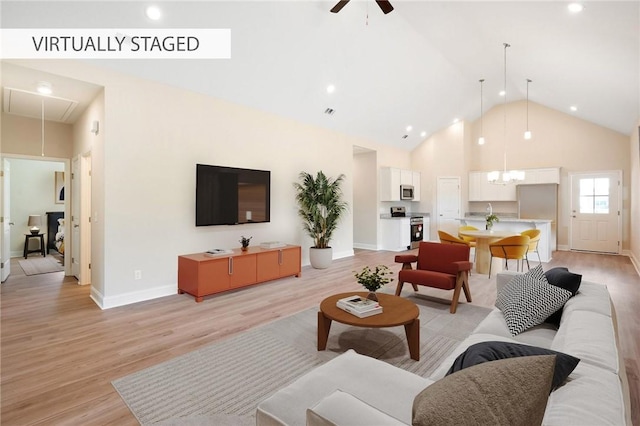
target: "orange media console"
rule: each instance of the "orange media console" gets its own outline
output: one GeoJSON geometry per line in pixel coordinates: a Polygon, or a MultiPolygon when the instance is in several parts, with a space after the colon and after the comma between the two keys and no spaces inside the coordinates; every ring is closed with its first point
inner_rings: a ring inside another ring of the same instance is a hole
{"type": "Polygon", "coordinates": [[[288,276],[294,276],[299,277],[301,272],[301,246],[286,245],[278,248],[272,248],[250,247],[246,252],[236,248],[230,253],[213,255],[200,253],[178,256],[178,294],[186,293],[195,296],[196,302],[201,302],[205,296],[288,276]]]}

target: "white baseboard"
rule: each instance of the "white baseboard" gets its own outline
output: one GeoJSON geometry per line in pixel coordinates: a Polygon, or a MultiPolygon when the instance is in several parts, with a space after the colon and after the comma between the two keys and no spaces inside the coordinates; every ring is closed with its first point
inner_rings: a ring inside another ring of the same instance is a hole
{"type": "Polygon", "coordinates": [[[333,257],[333,259],[339,259],[349,257],[353,257],[355,254],[352,248],[351,250],[347,250],[340,252],[334,252],[333,257]]]}
{"type": "Polygon", "coordinates": [[[90,298],[103,310],[153,299],[177,294],[177,284],[175,285],[171,285],[122,294],[120,295],[106,297],[103,295],[92,286],[90,298]]]}
{"type": "Polygon", "coordinates": [[[376,251],[378,250],[378,246],[377,245],[367,244],[354,243],[353,246],[357,249],[372,250],[376,251]]]}
{"type": "Polygon", "coordinates": [[[568,245],[558,245],[557,248],[558,251],[570,251],[570,249],[568,245]]]}

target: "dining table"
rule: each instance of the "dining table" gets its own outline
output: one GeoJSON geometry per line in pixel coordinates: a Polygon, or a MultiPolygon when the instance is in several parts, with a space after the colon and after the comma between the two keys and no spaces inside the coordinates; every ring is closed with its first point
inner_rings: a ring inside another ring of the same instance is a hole
{"type": "MultiPolygon", "coordinates": [[[[460,230],[459,234],[463,236],[475,238],[476,242],[475,253],[475,272],[482,274],[489,274],[492,259],[489,248],[490,244],[502,238],[513,236],[520,235],[518,232],[505,230],[460,230]]],[[[502,263],[499,258],[495,260],[492,270],[497,272],[502,270],[502,263]]]]}

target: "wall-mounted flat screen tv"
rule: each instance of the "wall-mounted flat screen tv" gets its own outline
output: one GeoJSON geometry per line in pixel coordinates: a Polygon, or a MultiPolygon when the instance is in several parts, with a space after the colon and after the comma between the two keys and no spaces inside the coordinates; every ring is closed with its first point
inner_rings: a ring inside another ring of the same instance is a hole
{"type": "Polygon", "coordinates": [[[197,164],[196,177],[196,226],[229,225],[252,223],[270,222],[270,171],[247,169],[209,165],[197,164]]]}

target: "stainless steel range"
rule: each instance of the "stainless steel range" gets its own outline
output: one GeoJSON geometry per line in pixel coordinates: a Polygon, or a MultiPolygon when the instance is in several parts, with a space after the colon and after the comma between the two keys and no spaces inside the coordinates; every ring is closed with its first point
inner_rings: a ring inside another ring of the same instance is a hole
{"type": "Polygon", "coordinates": [[[420,243],[423,239],[423,225],[424,221],[422,216],[412,216],[410,220],[411,232],[411,240],[410,247],[413,249],[418,248],[420,243]]]}
{"type": "MultiPolygon", "coordinates": [[[[419,247],[419,243],[423,240],[424,225],[424,220],[423,216],[410,216],[410,243],[407,247],[407,249],[414,249],[419,247]]],[[[391,217],[405,217],[407,216],[405,207],[401,206],[396,207],[391,207],[390,210],[391,217]]]]}

